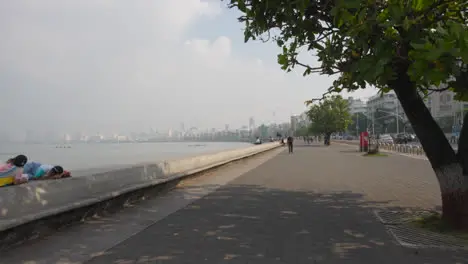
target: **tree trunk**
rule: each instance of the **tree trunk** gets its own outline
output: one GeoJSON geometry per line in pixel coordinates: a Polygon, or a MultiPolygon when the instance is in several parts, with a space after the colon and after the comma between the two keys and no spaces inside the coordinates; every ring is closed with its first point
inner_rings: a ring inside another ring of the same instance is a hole
{"type": "Polygon", "coordinates": [[[463,125],[460,134],[458,145],[458,151],[457,155],[459,161],[462,166],[464,175],[468,175],[468,125],[466,126],[464,125],[468,124],[468,113],[464,115],[463,125]]]}
{"type": "Polygon", "coordinates": [[[444,218],[455,228],[468,230],[468,185],[467,181],[468,177],[468,126],[464,126],[468,121],[468,113],[464,117],[463,125],[458,144],[458,151],[457,155],[458,161],[458,166],[454,166],[454,171],[446,170],[447,175],[461,175],[462,181],[455,183],[463,187],[449,192],[442,193],[443,214],[444,218]]]}
{"type": "Polygon", "coordinates": [[[331,137],[331,133],[325,133],[324,138],[324,145],[330,146],[329,145],[331,144],[331,139],[330,141],[331,137]]]}
{"type": "MultiPolygon", "coordinates": [[[[468,184],[466,176],[466,166],[462,166],[461,160],[466,160],[465,150],[456,155],[444,133],[434,119],[424,103],[415,86],[407,74],[407,68],[399,67],[397,71],[397,78],[388,85],[394,90],[414,131],[418,137],[435,173],[439,183],[442,198],[443,218],[454,227],[460,229],[468,229],[468,184]]],[[[466,135],[460,140],[460,146],[468,139],[466,135]]],[[[467,135],[468,133],[467,129],[463,129],[467,135]]]]}

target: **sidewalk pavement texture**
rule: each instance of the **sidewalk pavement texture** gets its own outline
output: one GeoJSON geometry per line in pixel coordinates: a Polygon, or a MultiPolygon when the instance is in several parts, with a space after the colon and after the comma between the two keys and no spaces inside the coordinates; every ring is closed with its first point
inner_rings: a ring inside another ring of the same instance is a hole
{"type": "MultiPolygon", "coordinates": [[[[420,207],[430,209],[440,207],[440,194],[435,177],[427,161],[395,155],[384,157],[364,157],[353,148],[343,146],[297,145],[293,154],[285,151],[200,199],[154,223],[142,231],[86,262],[90,264],[103,263],[127,264],[134,263],[272,263],[327,263],[382,264],[386,263],[431,264],[468,263],[465,251],[446,251],[438,249],[412,249],[399,246],[374,215],[373,210],[377,208],[411,208],[420,207]]],[[[187,189],[194,188],[186,184],[187,189]]]]}
{"type": "Polygon", "coordinates": [[[372,213],[373,208],[405,207],[422,207],[431,209],[440,205],[438,187],[430,167],[426,161],[391,155],[387,157],[364,157],[350,148],[341,146],[324,147],[316,145],[296,147],[292,155],[286,151],[207,196],[176,212],[87,263],[273,263],[370,263],[412,263],[467,263],[463,252],[453,252],[436,249],[410,249],[398,245],[372,213]]]}

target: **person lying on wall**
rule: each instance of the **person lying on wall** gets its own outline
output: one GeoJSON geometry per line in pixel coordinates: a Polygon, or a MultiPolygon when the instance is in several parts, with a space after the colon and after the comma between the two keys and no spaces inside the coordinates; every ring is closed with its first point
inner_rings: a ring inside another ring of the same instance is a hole
{"type": "Polygon", "coordinates": [[[39,180],[58,179],[71,177],[71,176],[70,172],[63,169],[63,167],[57,165],[57,166],[45,164],[40,164],[42,163],[31,161],[33,162],[28,162],[24,167],[24,173],[28,175],[28,179],[31,180],[39,180]]]}

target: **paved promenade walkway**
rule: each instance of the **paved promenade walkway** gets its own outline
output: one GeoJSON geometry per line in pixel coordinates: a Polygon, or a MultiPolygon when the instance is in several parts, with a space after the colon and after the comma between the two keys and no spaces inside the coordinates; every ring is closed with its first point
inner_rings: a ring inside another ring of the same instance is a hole
{"type": "MultiPolygon", "coordinates": [[[[440,205],[438,188],[433,174],[427,161],[394,155],[387,157],[363,157],[348,147],[335,145],[328,148],[316,145],[308,146],[296,146],[293,154],[283,152],[225,185],[172,214],[89,261],[88,264],[103,263],[127,264],[132,263],[214,263],[263,263],[267,264],[284,263],[292,264],[301,263],[342,263],[371,264],[468,263],[463,257],[463,252],[454,253],[437,250],[419,250],[404,248],[398,245],[372,213],[372,209],[386,207],[422,207],[431,209],[440,205]]],[[[193,188],[187,184],[186,189],[193,188]]]]}

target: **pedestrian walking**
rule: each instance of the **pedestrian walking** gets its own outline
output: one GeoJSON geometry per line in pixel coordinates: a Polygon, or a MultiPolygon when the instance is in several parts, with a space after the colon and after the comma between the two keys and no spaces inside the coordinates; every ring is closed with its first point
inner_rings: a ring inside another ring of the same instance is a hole
{"type": "Polygon", "coordinates": [[[293,153],[293,138],[292,136],[288,136],[287,138],[287,142],[289,153],[293,153]]]}

